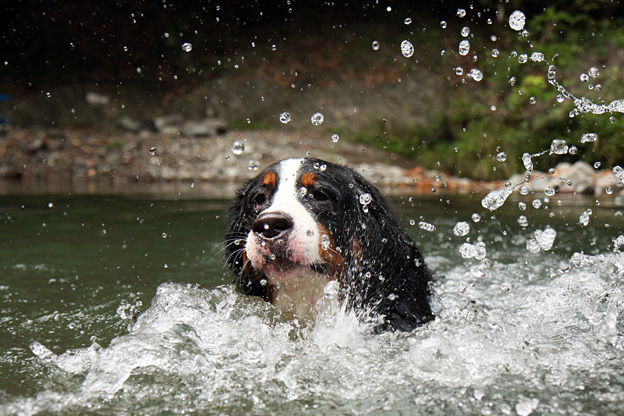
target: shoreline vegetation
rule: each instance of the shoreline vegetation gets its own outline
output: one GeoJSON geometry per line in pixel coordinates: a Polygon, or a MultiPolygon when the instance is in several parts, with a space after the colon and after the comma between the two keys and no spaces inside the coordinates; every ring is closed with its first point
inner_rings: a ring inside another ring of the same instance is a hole
{"type": "Polygon", "coordinates": [[[554,141],[565,142],[566,153],[551,152],[532,160],[534,170],[545,172],[540,183],[564,192],[617,194],[622,186],[609,172],[616,166],[624,166],[624,119],[620,113],[570,115],[576,106],[549,83],[549,66],[554,64],[556,81],[577,97],[585,97],[598,104],[624,98],[624,28],[620,3],[580,0],[573,4],[558,0],[545,7],[536,1],[505,2],[486,1],[473,9],[461,9],[463,2],[424,6],[398,1],[391,9],[372,4],[360,9],[342,6],[294,5],[289,7],[259,0],[252,5],[236,1],[227,6],[206,5],[162,8],[130,2],[103,3],[88,13],[82,8],[32,5],[4,14],[0,19],[5,29],[15,29],[2,39],[14,45],[0,69],[0,93],[8,98],[0,108],[0,118],[9,122],[0,138],[0,175],[2,182],[23,183],[94,183],[120,185],[138,182],[240,182],[277,159],[310,155],[363,167],[372,181],[429,193],[433,188],[475,192],[504,187],[506,182],[524,173],[523,156],[550,150],[554,141]],[[547,178],[581,162],[582,188],[563,177],[547,178]],[[526,16],[526,34],[509,28],[508,19],[519,8],[526,16]],[[242,141],[247,149],[239,155],[231,153],[234,141],[242,141]],[[111,15],[131,16],[132,23],[103,17],[111,15]],[[536,52],[544,57],[542,61],[530,59],[536,52]]]}

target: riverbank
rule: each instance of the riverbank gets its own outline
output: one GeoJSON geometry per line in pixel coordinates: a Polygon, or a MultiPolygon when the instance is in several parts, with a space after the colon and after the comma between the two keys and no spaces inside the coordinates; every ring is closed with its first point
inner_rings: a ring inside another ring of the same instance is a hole
{"type": "MultiPolygon", "coordinates": [[[[35,129],[13,128],[0,137],[0,192],[4,194],[36,193],[169,193],[192,189],[210,189],[210,195],[229,197],[237,187],[277,160],[290,157],[313,157],[353,167],[369,180],[387,192],[418,194],[435,192],[484,193],[504,186],[505,181],[485,182],[456,177],[441,171],[429,170],[416,166],[408,160],[382,150],[355,143],[348,139],[309,130],[235,130],[204,137],[189,137],[146,130],[131,132],[115,129],[104,130],[84,129],[35,129]]],[[[622,194],[622,185],[610,170],[597,170],[580,161],[573,165],[561,164],[549,173],[534,172],[528,185],[529,190],[537,193],[549,188],[565,193],[598,194],[622,194]]],[[[511,178],[512,185],[521,182],[522,177],[511,178]]]]}

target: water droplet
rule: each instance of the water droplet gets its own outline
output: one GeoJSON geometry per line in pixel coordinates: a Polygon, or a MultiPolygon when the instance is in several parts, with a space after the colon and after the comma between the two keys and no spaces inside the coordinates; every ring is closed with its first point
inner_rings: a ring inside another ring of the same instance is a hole
{"type": "Polygon", "coordinates": [[[554,139],[551,144],[551,147],[549,153],[552,154],[558,154],[560,155],[567,154],[569,149],[568,145],[567,145],[565,140],[558,139],[554,139]]]}
{"type": "Polygon", "coordinates": [[[594,166],[595,169],[599,169],[601,165],[601,162],[600,161],[596,161],[593,166],[594,166]]]}
{"type": "Polygon", "coordinates": [[[368,193],[364,193],[359,196],[359,203],[364,206],[365,206],[371,203],[372,201],[372,196],[368,193]]]}
{"type": "Polygon", "coordinates": [[[581,82],[587,82],[589,80],[589,76],[587,74],[583,73],[579,76],[581,82]]]}
{"type": "Polygon", "coordinates": [[[472,221],[476,223],[480,222],[481,218],[480,214],[476,213],[473,213],[471,216],[472,221]]]}
{"type": "Polygon", "coordinates": [[[529,189],[528,186],[524,185],[522,185],[519,190],[519,193],[522,195],[527,195],[529,193],[529,189]]]}
{"type": "Polygon", "coordinates": [[[311,118],[311,123],[316,126],[318,126],[322,124],[324,120],[324,117],[322,113],[318,112],[316,113],[314,113],[311,118]]]}
{"type": "Polygon", "coordinates": [[[467,76],[471,78],[475,81],[478,82],[482,80],[483,78],[483,74],[479,69],[473,68],[467,76]]]}
{"type": "Polygon", "coordinates": [[[542,203],[543,202],[539,199],[535,199],[532,201],[532,205],[535,209],[539,209],[541,207],[542,203]]]}
{"type": "Polygon", "coordinates": [[[556,67],[553,65],[549,65],[547,74],[547,78],[550,80],[554,80],[556,76],[556,67]]]}
{"type": "Polygon", "coordinates": [[[169,236],[168,235],[166,232],[163,232],[161,235],[162,238],[165,239],[169,236]]]}
{"type": "Polygon", "coordinates": [[[257,171],[259,168],[259,161],[255,160],[250,160],[248,163],[248,170],[255,171],[257,171]]]}
{"type": "Polygon", "coordinates": [[[149,152],[150,155],[152,156],[156,155],[157,151],[157,148],[155,147],[150,147],[149,152]]]}
{"type": "Polygon", "coordinates": [[[410,25],[412,23],[412,19],[408,17],[409,18],[405,18],[404,23],[406,25],[410,25]]]}
{"type": "Polygon", "coordinates": [[[463,56],[465,56],[469,53],[470,49],[470,44],[468,40],[462,40],[461,42],[460,40],[459,46],[458,53],[463,56]]]}
{"type": "Polygon", "coordinates": [[[518,57],[518,62],[522,64],[526,63],[528,60],[528,55],[526,54],[520,54],[518,57]]]}
{"type": "Polygon", "coordinates": [[[446,29],[447,25],[447,22],[443,20],[440,23],[441,27],[444,29],[446,29]]]}
{"type": "Polygon", "coordinates": [[[550,187],[546,187],[544,190],[544,192],[547,196],[551,196],[555,195],[556,192],[554,188],[550,187]]]}
{"type": "Polygon", "coordinates": [[[540,52],[533,52],[530,57],[531,61],[536,62],[543,62],[545,58],[544,59],[544,54],[540,52]]]}
{"type": "Polygon", "coordinates": [[[330,246],[331,241],[330,240],[329,236],[326,234],[322,234],[320,241],[321,248],[324,250],[327,250],[330,246]]]}
{"type": "Polygon", "coordinates": [[[468,37],[470,34],[470,28],[468,27],[463,27],[460,32],[462,37],[468,37]]]}
{"type": "Polygon", "coordinates": [[[284,124],[286,124],[290,122],[291,120],[291,114],[287,112],[282,112],[279,117],[280,122],[284,124]]]}
{"type": "Polygon", "coordinates": [[[599,76],[599,70],[595,67],[591,67],[588,72],[589,72],[589,75],[593,78],[595,78],[599,76]]]}
{"type": "Polygon", "coordinates": [[[504,152],[499,152],[496,156],[496,160],[500,162],[505,162],[507,157],[506,153],[504,152]]]}
{"type": "Polygon", "coordinates": [[[454,235],[459,236],[464,236],[468,234],[470,230],[470,226],[468,222],[462,221],[458,222],[457,222],[453,229],[453,231],[454,235]]]}
{"type": "Polygon", "coordinates": [[[460,18],[462,18],[466,16],[466,10],[461,8],[459,10],[458,8],[456,15],[460,18]]]}
{"type": "Polygon", "coordinates": [[[187,53],[192,51],[192,44],[188,42],[182,44],[182,50],[187,53]]]}
{"type": "Polygon", "coordinates": [[[338,134],[332,134],[331,139],[331,140],[333,143],[337,143],[338,142],[340,137],[339,136],[338,134]]]}
{"type": "Polygon", "coordinates": [[[506,200],[513,191],[513,187],[506,187],[506,188],[495,190],[489,193],[482,199],[481,203],[483,207],[491,211],[495,210],[502,206],[506,200]]]}
{"type": "Polygon", "coordinates": [[[598,138],[597,134],[595,133],[586,133],[584,134],[583,134],[580,141],[581,141],[581,143],[595,142],[598,138]]]}
{"type": "Polygon", "coordinates": [[[425,231],[430,232],[434,232],[436,229],[435,225],[432,224],[424,221],[420,221],[419,224],[419,228],[425,231]]]}
{"type": "Polygon", "coordinates": [[[495,58],[499,56],[499,50],[497,49],[493,49],[491,55],[491,56],[495,58]]]}
{"type": "Polygon", "coordinates": [[[377,51],[378,50],[379,50],[380,45],[378,41],[373,41],[371,45],[373,50],[377,51]]]}
{"type": "Polygon", "coordinates": [[[512,29],[516,31],[520,31],[523,30],[526,22],[526,18],[523,12],[516,10],[510,15],[509,20],[509,24],[512,29]]]}
{"type": "Polygon", "coordinates": [[[240,141],[234,141],[232,145],[232,153],[236,155],[241,155],[244,151],[244,143],[240,141]]]}
{"type": "Polygon", "coordinates": [[[565,98],[562,94],[558,94],[556,97],[556,101],[559,103],[563,103],[565,99],[565,98]]]}
{"type": "Polygon", "coordinates": [[[620,181],[624,181],[624,168],[618,165],[617,165],[612,168],[612,172],[620,181]]]}
{"type": "Polygon", "coordinates": [[[540,249],[544,251],[549,251],[552,247],[557,234],[555,230],[551,228],[547,228],[543,230],[536,230],[534,233],[534,237],[538,244],[540,249]]]}
{"type": "Polygon", "coordinates": [[[460,76],[463,75],[463,68],[461,67],[456,67],[454,71],[456,75],[460,76]]]}
{"type": "Polygon", "coordinates": [[[527,227],[528,225],[528,220],[526,216],[524,215],[520,215],[517,220],[518,224],[522,227],[527,227]]]}
{"type": "Polygon", "coordinates": [[[536,104],[537,101],[535,97],[533,96],[532,95],[529,99],[529,103],[533,105],[536,104]]]}
{"type": "Polygon", "coordinates": [[[526,211],[527,206],[525,205],[527,204],[521,201],[518,204],[518,209],[521,211],[526,211]]]}
{"type": "Polygon", "coordinates": [[[407,40],[403,40],[401,43],[401,52],[403,56],[408,57],[408,58],[412,56],[414,52],[414,48],[412,43],[411,42],[407,40]]]}

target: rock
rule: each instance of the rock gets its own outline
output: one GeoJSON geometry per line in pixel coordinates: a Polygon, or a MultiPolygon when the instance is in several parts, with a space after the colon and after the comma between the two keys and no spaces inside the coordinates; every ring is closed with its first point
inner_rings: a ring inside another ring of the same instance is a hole
{"type": "Polygon", "coordinates": [[[107,96],[98,93],[92,92],[87,92],[86,95],[86,100],[88,104],[97,106],[98,105],[106,105],[110,103],[110,98],[107,96]]]}
{"type": "Polygon", "coordinates": [[[573,190],[578,193],[589,194],[594,194],[593,189],[595,170],[588,164],[582,161],[578,161],[571,165],[568,163],[562,163],[556,166],[555,171],[555,175],[558,179],[572,187],[573,190]]]}
{"type": "Polygon", "coordinates": [[[214,136],[218,134],[222,134],[226,132],[226,123],[222,120],[214,118],[209,118],[201,120],[189,120],[184,123],[182,127],[182,135],[189,137],[203,137],[214,136]]]}
{"type": "Polygon", "coordinates": [[[125,116],[118,119],[118,123],[120,127],[121,127],[125,130],[133,132],[136,132],[140,130],[142,126],[141,123],[129,117],[125,116]]]}
{"type": "Polygon", "coordinates": [[[154,126],[158,132],[166,134],[171,134],[175,135],[181,133],[182,126],[185,120],[183,114],[171,114],[154,118],[153,122],[154,126]]]}

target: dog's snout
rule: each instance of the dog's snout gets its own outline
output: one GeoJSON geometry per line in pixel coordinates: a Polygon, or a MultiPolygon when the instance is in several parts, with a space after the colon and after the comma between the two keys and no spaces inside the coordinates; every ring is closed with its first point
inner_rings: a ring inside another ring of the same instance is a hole
{"type": "Polygon", "coordinates": [[[252,231],[257,235],[264,239],[270,240],[285,236],[293,229],[294,223],[290,216],[282,212],[266,212],[259,215],[252,224],[252,231]]]}

